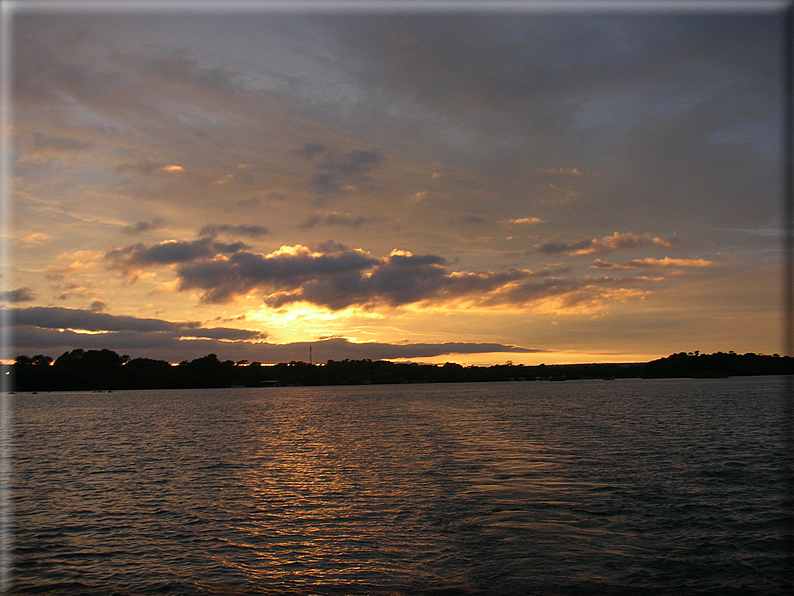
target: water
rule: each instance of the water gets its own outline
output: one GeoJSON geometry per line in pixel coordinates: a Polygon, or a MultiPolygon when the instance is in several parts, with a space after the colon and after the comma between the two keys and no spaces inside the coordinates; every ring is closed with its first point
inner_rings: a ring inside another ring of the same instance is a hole
{"type": "Polygon", "coordinates": [[[765,377],[698,380],[647,380],[164,391],[14,395],[13,591],[18,593],[145,594],[382,594],[427,593],[548,594],[660,592],[785,593],[785,572],[782,378],[765,377]]]}

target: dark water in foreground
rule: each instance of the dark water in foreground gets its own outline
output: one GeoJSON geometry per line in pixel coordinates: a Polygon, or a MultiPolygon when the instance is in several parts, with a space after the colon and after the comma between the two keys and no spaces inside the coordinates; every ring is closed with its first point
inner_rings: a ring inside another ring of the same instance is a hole
{"type": "Polygon", "coordinates": [[[765,377],[698,380],[543,382],[483,384],[205,390],[14,395],[14,532],[13,587],[18,592],[150,594],[239,593],[434,593],[541,594],[654,592],[785,593],[782,378],[765,377]]]}

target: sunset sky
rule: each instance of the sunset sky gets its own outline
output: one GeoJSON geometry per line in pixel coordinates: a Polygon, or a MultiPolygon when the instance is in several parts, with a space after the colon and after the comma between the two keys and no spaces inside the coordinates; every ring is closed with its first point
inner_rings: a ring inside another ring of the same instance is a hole
{"type": "Polygon", "coordinates": [[[15,252],[2,268],[3,308],[14,311],[14,354],[58,356],[66,350],[102,348],[177,362],[215,352],[219,358],[268,362],[307,360],[309,344],[315,361],[368,358],[469,364],[645,361],[684,350],[782,353],[782,3],[700,4],[697,10],[663,2],[641,11],[631,4],[577,3],[568,11],[539,4],[453,5],[336,4],[203,6],[150,10],[143,5],[108,11],[67,3],[61,8],[20,3],[12,13],[12,223],[4,231],[15,252]]]}

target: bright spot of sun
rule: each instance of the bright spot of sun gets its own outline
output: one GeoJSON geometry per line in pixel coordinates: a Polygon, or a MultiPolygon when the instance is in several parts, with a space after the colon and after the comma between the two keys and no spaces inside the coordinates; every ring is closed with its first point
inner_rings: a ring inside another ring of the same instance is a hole
{"type": "Polygon", "coordinates": [[[263,308],[245,313],[245,320],[260,324],[262,330],[267,332],[269,338],[280,343],[300,341],[312,341],[322,337],[342,334],[352,341],[356,341],[355,333],[357,321],[380,319],[384,316],[357,308],[349,308],[338,311],[334,311],[305,303],[294,303],[279,309],[263,308]]]}

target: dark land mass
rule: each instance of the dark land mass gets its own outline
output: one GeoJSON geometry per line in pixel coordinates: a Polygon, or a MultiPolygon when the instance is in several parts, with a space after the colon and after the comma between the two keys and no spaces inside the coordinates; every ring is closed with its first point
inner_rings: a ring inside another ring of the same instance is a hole
{"type": "Polygon", "coordinates": [[[794,373],[794,358],[788,356],[726,353],[703,354],[682,352],[646,363],[573,364],[532,366],[507,364],[484,367],[448,363],[440,365],[363,360],[328,361],[324,364],[312,364],[300,361],[270,365],[245,361],[220,361],[214,353],[173,366],[165,361],[146,358],[130,358],[107,349],[86,351],[77,348],[54,359],[42,355],[17,357],[14,365],[3,368],[11,377],[10,387],[18,391],[63,391],[245,387],[338,385],[514,381],[645,378],[722,378],[730,376],[783,375],[794,373]]]}

